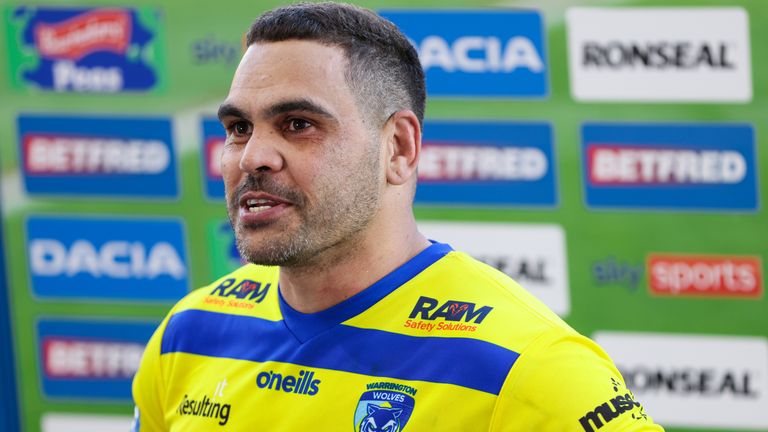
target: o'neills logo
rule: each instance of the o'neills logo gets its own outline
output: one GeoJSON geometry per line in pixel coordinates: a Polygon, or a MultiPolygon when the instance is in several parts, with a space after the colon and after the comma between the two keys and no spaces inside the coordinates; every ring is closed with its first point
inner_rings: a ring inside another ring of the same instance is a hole
{"type": "Polygon", "coordinates": [[[42,57],[76,60],[94,51],[111,51],[122,54],[126,52],[131,36],[131,17],[126,11],[116,10],[97,10],[84,13],[61,23],[53,24],[41,23],[34,28],[35,44],[42,57]]]}
{"type": "Polygon", "coordinates": [[[648,256],[649,288],[653,294],[671,296],[693,296],[759,298],[762,294],[762,286],[761,261],[759,257],[745,256],[699,256],[659,255],[648,256]]]}
{"type": "Polygon", "coordinates": [[[222,426],[226,425],[229,419],[231,404],[228,403],[214,402],[207,396],[203,396],[201,400],[190,399],[186,393],[184,397],[176,411],[180,416],[188,415],[218,420],[218,424],[222,426]]]}
{"type": "Polygon", "coordinates": [[[311,371],[300,370],[297,376],[275,373],[271,371],[267,372],[262,372],[257,375],[256,382],[257,386],[262,389],[266,389],[304,395],[313,396],[319,392],[319,387],[321,380],[315,378],[315,373],[311,371]]]}

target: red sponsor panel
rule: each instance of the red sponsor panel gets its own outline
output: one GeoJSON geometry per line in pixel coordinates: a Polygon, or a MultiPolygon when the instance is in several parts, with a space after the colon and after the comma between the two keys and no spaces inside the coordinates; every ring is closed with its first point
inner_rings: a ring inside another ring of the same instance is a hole
{"type": "Polygon", "coordinates": [[[649,278],[649,290],[655,295],[676,296],[732,297],[745,298],[758,298],[762,296],[763,290],[763,282],[761,261],[759,257],[753,256],[720,256],[698,255],[673,255],[651,254],[647,259],[649,278]]]}
{"type": "Polygon", "coordinates": [[[746,174],[747,165],[743,156],[737,152],[729,150],[706,150],[651,146],[633,146],[591,143],[587,147],[587,163],[590,184],[607,186],[616,185],[645,185],[710,184],[735,184],[743,180],[746,174]]]}
{"type": "Polygon", "coordinates": [[[94,51],[110,51],[122,54],[126,53],[131,37],[131,17],[127,11],[119,10],[96,10],[73,17],[66,21],[54,24],[41,23],[34,28],[35,45],[42,56],[51,58],[77,60],[94,51]]]}
{"type": "Polygon", "coordinates": [[[54,379],[90,378],[113,379],[130,379],[137,371],[144,348],[142,344],[119,341],[102,341],[98,340],[55,337],[48,337],[43,340],[43,351],[44,369],[46,377],[54,379]]]}
{"type": "Polygon", "coordinates": [[[220,180],[222,177],[220,166],[221,155],[226,139],[217,137],[211,137],[205,141],[206,153],[206,173],[209,179],[215,179],[220,180]]]}

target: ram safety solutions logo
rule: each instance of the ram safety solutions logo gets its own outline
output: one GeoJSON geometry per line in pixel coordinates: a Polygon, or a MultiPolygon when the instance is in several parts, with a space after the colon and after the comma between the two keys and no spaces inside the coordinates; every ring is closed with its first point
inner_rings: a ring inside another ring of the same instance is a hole
{"type": "Polygon", "coordinates": [[[175,154],[173,146],[171,121],[167,118],[145,118],[90,116],[58,116],[23,114],[18,117],[19,151],[25,189],[30,195],[47,195],[156,198],[176,198],[179,192],[175,154]]]}
{"type": "Polygon", "coordinates": [[[504,98],[545,98],[548,94],[548,68],[542,16],[538,11],[466,10],[459,11],[433,10],[407,11],[403,10],[382,10],[379,14],[396,24],[407,36],[416,49],[426,75],[427,92],[430,97],[445,96],[504,98]]]}
{"type": "Polygon", "coordinates": [[[359,399],[354,416],[354,422],[355,432],[375,432],[379,431],[400,432],[404,430],[415,408],[415,396],[418,390],[410,386],[389,382],[376,382],[367,384],[366,390],[359,399]]]}
{"type": "Polygon", "coordinates": [[[429,121],[424,123],[424,140],[419,167],[419,185],[415,200],[420,204],[504,205],[530,207],[554,207],[558,201],[552,127],[547,123],[481,122],[459,121],[444,122],[438,121],[429,121]]]}
{"type": "Polygon", "coordinates": [[[17,88],[32,87],[47,91],[64,92],[94,92],[105,93],[147,91],[156,89],[163,84],[163,48],[159,11],[148,8],[104,8],[20,6],[6,11],[6,22],[9,32],[8,47],[11,82],[17,88]]]}
{"type": "Polygon", "coordinates": [[[168,302],[177,301],[188,292],[189,278],[184,230],[182,222],[174,219],[112,219],[89,217],[78,218],[72,217],[30,216],[26,222],[29,273],[32,291],[36,296],[44,298],[107,301],[127,300],[132,301],[168,302]]]}
{"type": "Polygon", "coordinates": [[[758,209],[758,194],[754,130],[749,124],[609,124],[589,123],[582,126],[582,155],[584,166],[584,180],[587,206],[594,208],[615,208],[724,211],[753,212],[758,209]]]}

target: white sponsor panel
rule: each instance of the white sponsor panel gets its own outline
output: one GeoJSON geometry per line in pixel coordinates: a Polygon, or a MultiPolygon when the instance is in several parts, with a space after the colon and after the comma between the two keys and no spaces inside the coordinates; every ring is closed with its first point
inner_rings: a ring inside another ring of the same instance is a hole
{"type": "Polygon", "coordinates": [[[568,9],[566,16],[567,26],[571,89],[574,99],[585,101],[671,101],[706,102],[750,102],[752,97],[751,59],[748,16],[744,9],[736,7],[698,8],[598,8],[577,7],[568,9]]]}
{"type": "Polygon", "coordinates": [[[768,429],[768,339],[762,337],[640,333],[596,332],[593,339],[605,349],[622,372],[627,384],[655,421],[666,426],[675,427],[741,429],[768,429]]]}
{"type": "Polygon", "coordinates": [[[549,307],[560,316],[566,316],[570,311],[570,303],[564,230],[559,225],[443,222],[432,222],[420,221],[418,224],[421,232],[429,238],[441,242],[450,244],[454,249],[464,252],[506,273],[549,307]]]}
{"type": "Polygon", "coordinates": [[[132,416],[102,415],[90,415],[63,413],[44,413],[41,418],[41,428],[42,432],[126,432],[130,430],[133,420],[132,416]]]}

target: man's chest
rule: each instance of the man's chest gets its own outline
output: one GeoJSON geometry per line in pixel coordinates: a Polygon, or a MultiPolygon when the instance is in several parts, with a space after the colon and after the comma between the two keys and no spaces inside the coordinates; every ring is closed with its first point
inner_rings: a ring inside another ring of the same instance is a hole
{"type": "MultiPolygon", "coordinates": [[[[309,430],[385,432],[414,431],[448,431],[487,430],[497,395],[447,383],[400,379],[379,375],[372,369],[367,373],[359,373],[363,365],[354,372],[330,368],[321,368],[283,362],[257,362],[177,353],[166,360],[165,419],[171,431],[203,431],[224,429],[230,431],[290,431],[309,430]]],[[[459,363],[452,365],[426,364],[422,367],[462,367],[459,363]]],[[[386,353],[392,362],[397,362],[398,353],[386,353]]]]}

